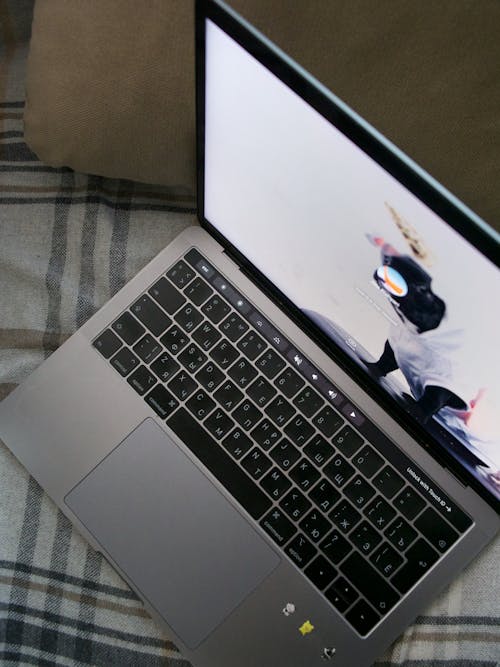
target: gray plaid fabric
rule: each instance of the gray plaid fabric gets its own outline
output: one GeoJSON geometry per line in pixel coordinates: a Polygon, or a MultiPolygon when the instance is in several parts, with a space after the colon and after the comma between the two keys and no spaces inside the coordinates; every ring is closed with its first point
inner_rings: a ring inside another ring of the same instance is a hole
{"type": "MultiPolygon", "coordinates": [[[[66,169],[51,169],[40,163],[23,142],[22,116],[24,63],[29,26],[30,2],[0,2],[0,159],[0,398],[7,394],[184,227],[195,222],[192,198],[179,190],[151,187],[79,174],[66,169]]],[[[4,446],[0,442],[0,663],[8,665],[187,665],[174,646],[152,622],[139,601],[105,561],[91,549],[4,446]]],[[[438,598],[377,663],[380,667],[430,665],[437,667],[491,667],[500,663],[498,598],[500,541],[496,541],[438,598]]]]}

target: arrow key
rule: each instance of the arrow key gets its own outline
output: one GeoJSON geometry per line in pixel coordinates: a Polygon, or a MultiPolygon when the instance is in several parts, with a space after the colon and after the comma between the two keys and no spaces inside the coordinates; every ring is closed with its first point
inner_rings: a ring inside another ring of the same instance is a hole
{"type": "Polygon", "coordinates": [[[379,617],[367,603],[365,600],[359,600],[346,615],[346,618],[351,625],[357,630],[359,634],[363,636],[367,635],[372,628],[376,625],[379,620],[379,617]]]}

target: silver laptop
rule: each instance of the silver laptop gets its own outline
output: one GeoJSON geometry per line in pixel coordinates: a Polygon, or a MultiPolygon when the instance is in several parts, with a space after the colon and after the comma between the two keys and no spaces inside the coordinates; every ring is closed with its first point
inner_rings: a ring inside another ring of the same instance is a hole
{"type": "Polygon", "coordinates": [[[193,665],[211,667],[369,665],[497,533],[500,492],[500,401],[498,292],[498,235],[345,105],[224,4],[210,0],[197,2],[197,49],[199,226],[182,233],[0,405],[0,436],[86,538],[113,564],[193,665]]]}

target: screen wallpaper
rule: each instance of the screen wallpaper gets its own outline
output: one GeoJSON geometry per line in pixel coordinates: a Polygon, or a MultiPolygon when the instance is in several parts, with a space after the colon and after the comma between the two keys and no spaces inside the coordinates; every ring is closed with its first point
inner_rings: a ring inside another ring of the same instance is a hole
{"type": "Polygon", "coordinates": [[[499,359],[500,321],[497,304],[500,282],[498,269],[403,186],[210,21],[207,25],[205,217],[289,298],[366,371],[437,437],[443,432],[442,443],[495,495],[500,498],[500,368],[499,359]]]}

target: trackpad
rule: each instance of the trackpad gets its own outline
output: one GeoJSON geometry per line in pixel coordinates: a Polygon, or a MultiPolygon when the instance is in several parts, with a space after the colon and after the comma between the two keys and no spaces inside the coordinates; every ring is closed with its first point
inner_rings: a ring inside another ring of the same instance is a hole
{"type": "Polygon", "coordinates": [[[228,502],[210,481],[151,418],[138,427],[66,496],[66,503],[146,598],[190,649],[196,648],[217,626],[279,563],[280,559],[251,526],[228,502]]]}

